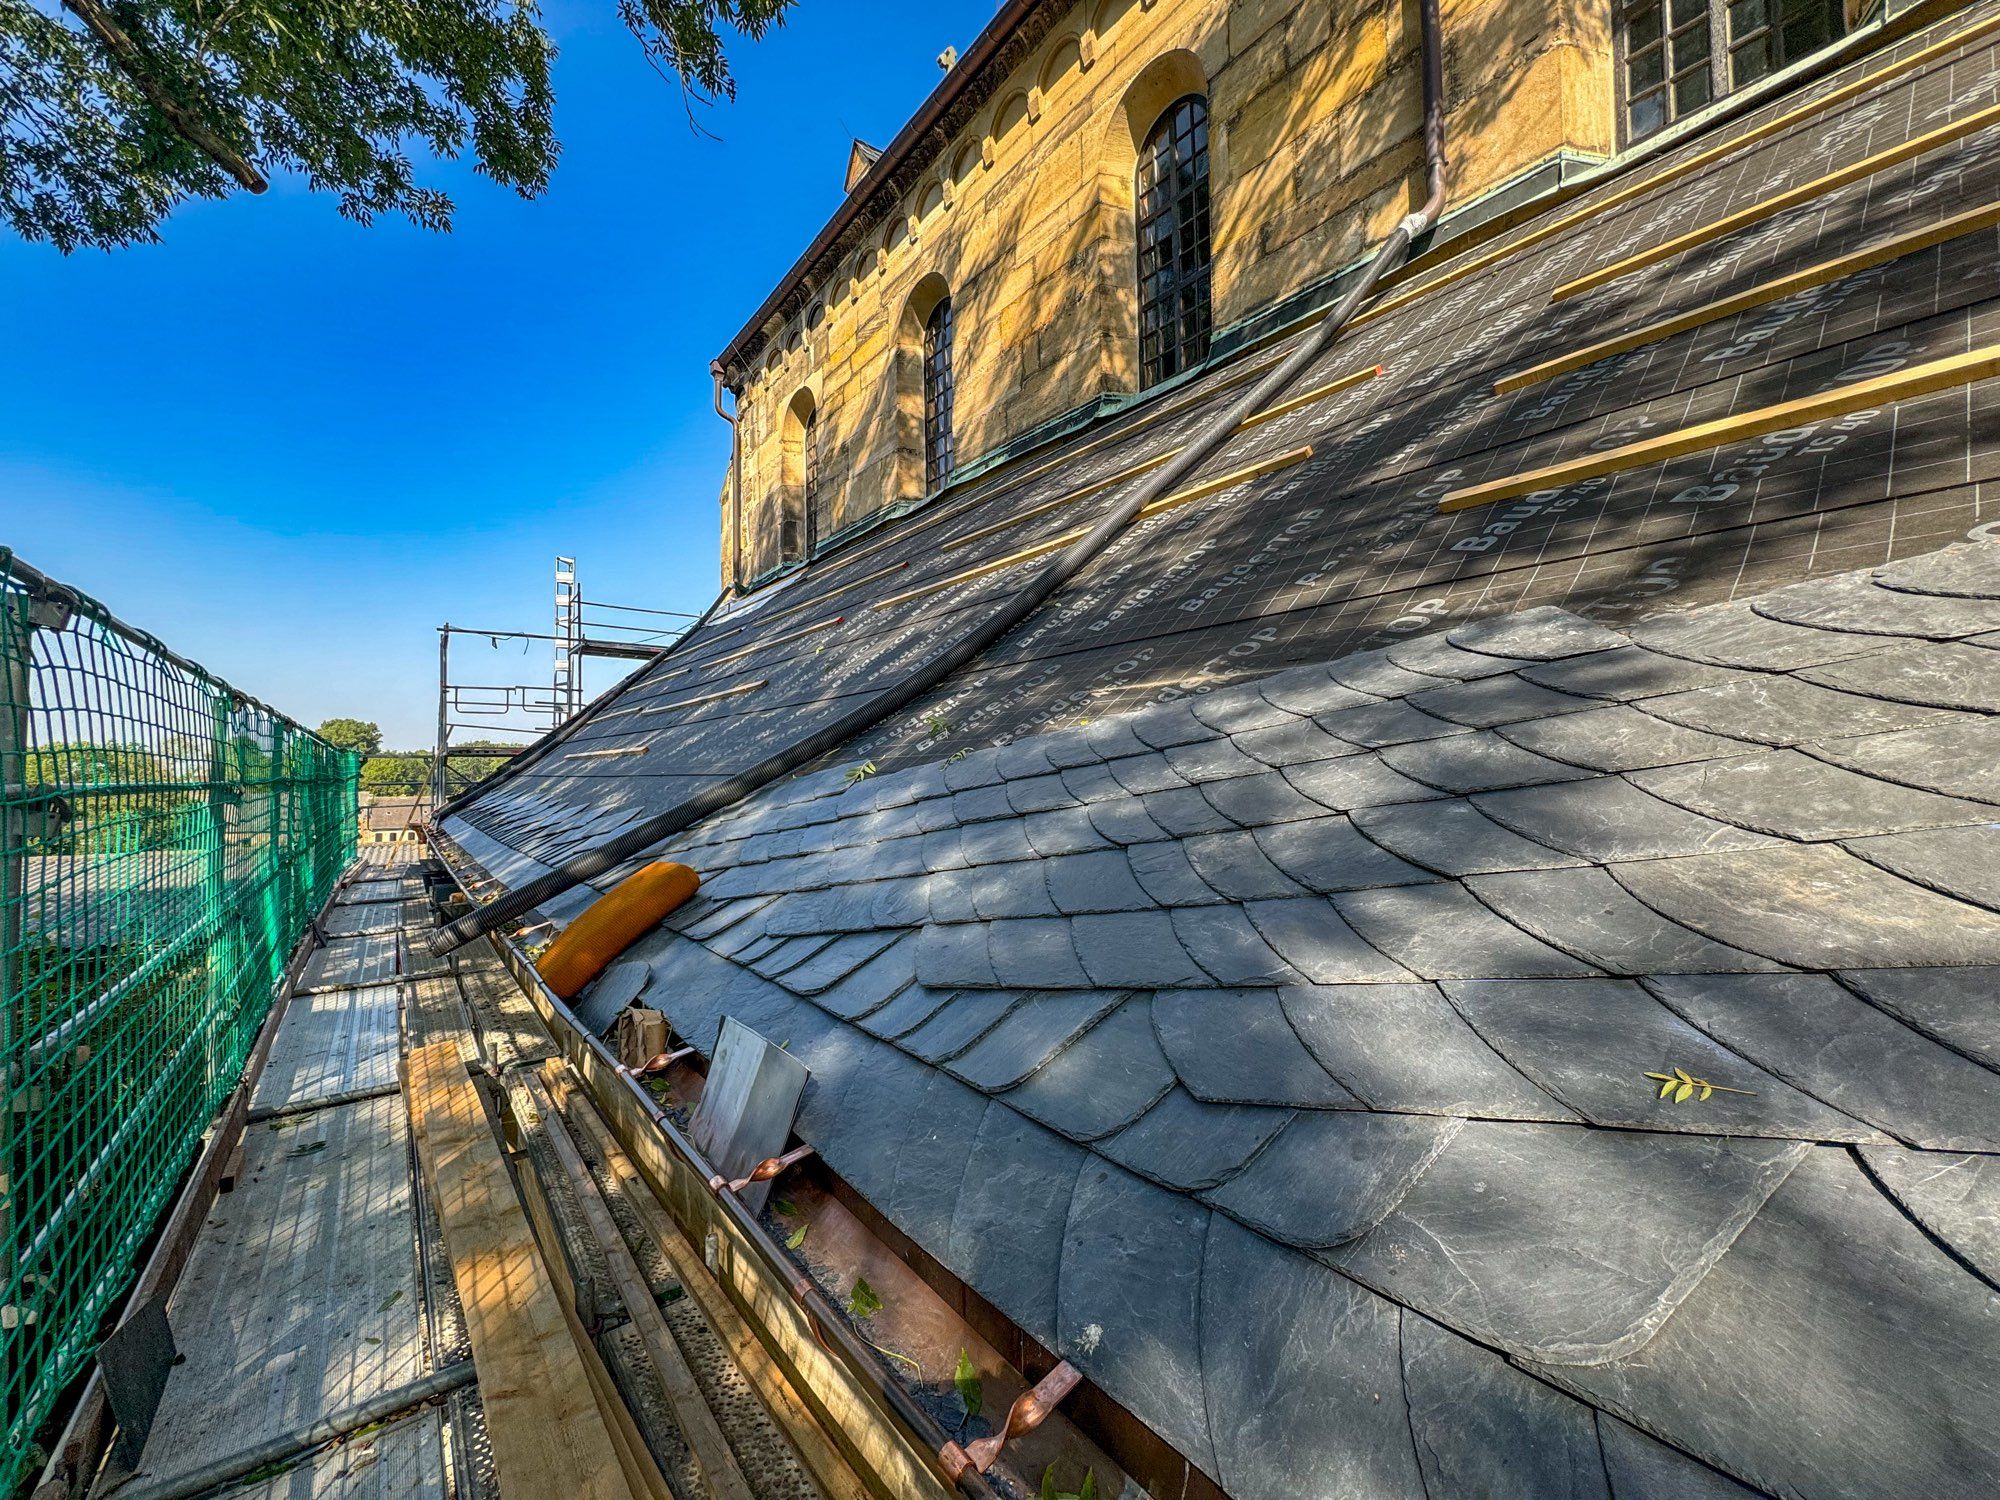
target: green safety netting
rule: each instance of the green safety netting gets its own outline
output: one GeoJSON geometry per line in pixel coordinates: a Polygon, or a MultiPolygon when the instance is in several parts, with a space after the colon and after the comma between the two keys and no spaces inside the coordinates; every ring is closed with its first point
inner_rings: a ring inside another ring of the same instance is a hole
{"type": "Polygon", "coordinates": [[[46,578],[0,547],[0,1065],[0,1419],[5,1420],[0,1495],[8,1494],[36,1461],[38,1431],[110,1327],[147,1242],[218,1110],[236,1085],[291,952],[355,851],[358,761],[110,615],[98,602],[46,578]]]}

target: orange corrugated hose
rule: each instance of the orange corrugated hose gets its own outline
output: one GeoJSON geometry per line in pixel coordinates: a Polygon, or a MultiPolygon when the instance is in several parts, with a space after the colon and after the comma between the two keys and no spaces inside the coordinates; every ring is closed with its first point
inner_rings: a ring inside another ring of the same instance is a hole
{"type": "Polygon", "coordinates": [[[562,1000],[569,1001],[642,936],[694,895],[701,884],[697,872],[682,864],[662,860],[646,866],[624,880],[590,906],[562,932],[537,961],[537,970],[548,987],[562,1000]]]}

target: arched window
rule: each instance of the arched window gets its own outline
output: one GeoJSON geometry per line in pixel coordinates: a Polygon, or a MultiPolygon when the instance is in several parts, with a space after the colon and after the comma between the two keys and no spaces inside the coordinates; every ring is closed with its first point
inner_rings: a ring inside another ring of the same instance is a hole
{"type": "Polygon", "coordinates": [[[822,511],[822,441],[823,427],[817,405],[804,416],[802,446],[803,473],[802,482],[806,553],[809,557],[817,548],[819,538],[827,529],[822,511]]]}
{"type": "Polygon", "coordinates": [[[939,300],[925,321],[923,349],[924,393],[923,439],[926,494],[941,489],[951,476],[954,454],[953,423],[954,382],[952,360],[953,317],[951,299],[947,296],[939,300]]]}
{"type": "Polygon", "coordinates": [[[1153,126],[1140,150],[1136,176],[1135,209],[1137,227],[1141,387],[1151,386],[1207,358],[1211,329],[1211,254],[1207,101],[1191,93],[1170,104],[1153,126]]]}

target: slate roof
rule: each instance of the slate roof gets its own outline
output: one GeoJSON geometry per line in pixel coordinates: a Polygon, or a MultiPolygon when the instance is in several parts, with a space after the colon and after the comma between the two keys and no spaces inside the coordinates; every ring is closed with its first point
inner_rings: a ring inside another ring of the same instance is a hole
{"type": "MultiPolygon", "coordinates": [[[[814,1070],[799,1133],[909,1236],[1239,1497],[1991,1495],[2000,1480],[2000,544],[1977,539],[1994,511],[1997,381],[1467,514],[1437,515],[1442,489],[1995,339],[2000,239],[1987,232],[1504,398],[1494,374],[1995,196],[2000,130],[1552,310],[1552,284],[1996,100],[2000,76],[1984,44],[1355,331],[1300,388],[1379,359],[1387,374],[1237,438],[1211,474],[1310,442],[1312,459],[1143,524],[1037,618],[914,712],[670,845],[705,875],[702,896],[632,952],[652,967],[647,999],[704,1048],[727,1013],[784,1042],[814,1070]]],[[[469,856],[514,883],[852,707],[1004,596],[1013,567],[878,611],[871,603],[1083,522],[1114,492],[1033,509],[1177,443],[1230,369],[1174,416],[1129,418],[1112,441],[904,518],[722,619],[446,822],[469,856]]]]}

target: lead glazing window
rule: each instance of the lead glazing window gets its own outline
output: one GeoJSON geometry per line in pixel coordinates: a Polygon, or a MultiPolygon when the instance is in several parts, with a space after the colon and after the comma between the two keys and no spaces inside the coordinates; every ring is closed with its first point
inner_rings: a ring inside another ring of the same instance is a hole
{"type": "Polygon", "coordinates": [[[806,415],[803,426],[802,443],[802,485],[807,554],[814,551],[822,531],[822,479],[821,424],[818,410],[815,406],[806,415]]]}
{"type": "Polygon", "coordinates": [[[1879,13],[1882,0],[1624,0],[1620,8],[1626,139],[1636,142],[1737,88],[1744,87],[1832,42],[1879,13]]]}
{"type": "Polygon", "coordinates": [[[927,319],[924,331],[924,446],[926,493],[935,493],[949,480],[954,462],[953,417],[954,385],[952,362],[953,313],[949,296],[940,300],[927,319]]]}
{"type": "Polygon", "coordinates": [[[1136,176],[1135,208],[1137,228],[1141,387],[1148,387],[1207,358],[1211,327],[1211,254],[1207,104],[1200,95],[1188,95],[1168,107],[1150,132],[1140,153],[1136,176]]]}

